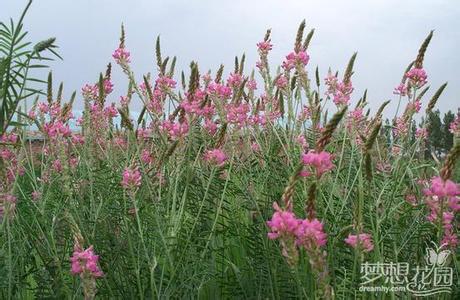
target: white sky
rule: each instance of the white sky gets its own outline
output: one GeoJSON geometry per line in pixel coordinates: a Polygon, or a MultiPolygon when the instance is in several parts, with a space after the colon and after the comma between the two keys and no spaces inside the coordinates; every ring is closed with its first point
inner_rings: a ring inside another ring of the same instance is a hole
{"type": "MultiPolygon", "coordinates": [[[[158,1],[136,0],[129,1],[115,0],[35,0],[25,21],[25,26],[30,32],[29,38],[35,42],[55,35],[64,60],[53,64],[54,81],[63,81],[67,96],[75,89],[79,92],[84,83],[97,81],[99,72],[104,72],[106,64],[111,60],[111,54],[118,44],[120,24],[124,22],[127,34],[127,48],[131,51],[133,66],[140,83],[142,74],[155,71],[154,44],[157,35],[161,35],[163,56],[178,56],[177,70],[187,70],[191,60],[197,60],[203,73],[210,68],[215,71],[220,63],[224,63],[227,71],[233,69],[234,56],[246,52],[247,66],[253,68],[257,58],[256,43],[262,40],[267,28],[272,28],[272,40],[274,48],[270,56],[272,66],[281,62],[292,49],[297,28],[302,19],[306,19],[308,29],[315,28],[316,32],[309,49],[310,58],[309,71],[319,65],[322,79],[329,67],[342,73],[353,51],[358,51],[353,80],[355,88],[353,103],[358,100],[365,88],[368,88],[368,100],[374,111],[384,100],[393,99],[394,104],[387,108],[386,114],[391,116],[396,108],[397,99],[391,92],[398,83],[406,66],[416,55],[419,46],[430,30],[435,28],[435,34],[426,54],[425,63],[431,89],[424,101],[425,105],[437,88],[445,81],[450,82],[437,107],[443,111],[460,107],[460,58],[459,54],[460,38],[460,6],[457,0],[408,0],[404,1],[386,0],[349,1],[239,0],[228,1],[208,0],[164,0],[158,1]]],[[[0,0],[0,20],[5,21],[10,17],[17,19],[27,0],[0,0]]],[[[115,101],[125,92],[127,82],[119,68],[114,66],[114,82],[117,87],[109,100],[115,101]]],[[[80,97],[76,108],[82,108],[80,97]]]]}

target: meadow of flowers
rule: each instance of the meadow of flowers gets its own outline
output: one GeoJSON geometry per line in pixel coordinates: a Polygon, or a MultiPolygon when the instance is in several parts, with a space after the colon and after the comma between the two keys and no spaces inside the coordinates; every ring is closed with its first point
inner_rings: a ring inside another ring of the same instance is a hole
{"type": "MultiPolygon", "coordinates": [[[[175,70],[176,58],[163,55],[157,39],[155,72],[144,75],[135,74],[130,67],[133,61],[123,27],[119,45],[112,55],[112,62],[95,82],[87,84],[69,99],[63,99],[62,85],[56,89],[50,73],[44,95],[39,95],[28,110],[14,112],[18,122],[3,127],[0,143],[0,294],[2,299],[95,299],[199,298],[204,299],[334,299],[412,299],[412,292],[366,293],[359,291],[364,262],[404,262],[425,266],[425,248],[432,243],[452,252],[448,262],[454,273],[453,291],[435,296],[447,299],[458,297],[458,226],[460,203],[459,171],[456,162],[460,154],[460,115],[449,127],[455,138],[454,147],[439,161],[426,155],[427,120],[417,128],[412,127],[412,120],[433,110],[446,85],[434,91],[428,90],[429,72],[423,68],[424,55],[432,36],[428,35],[404,72],[395,71],[397,86],[392,101],[383,102],[377,112],[369,110],[367,96],[354,94],[353,77],[354,53],[344,69],[323,74],[311,66],[308,49],[314,30],[307,32],[303,21],[299,27],[291,50],[279,66],[270,62],[271,30],[254,46],[260,57],[255,67],[246,65],[244,56],[235,58],[235,66],[208,71],[200,69],[198,62],[191,62],[190,70],[180,73],[175,70]],[[113,95],[112,71],[126,74],[126,95],[113,95]],[[386,105],[402,107],[390,126],[381,125],[386,105]],[[32,124],[44,139],[37,152],[28,138],[32,124]],[[85,109],[82,118],[74,117],[72,107],[75,100],[84,101],[85,109]],[[135,118],[130,110],[134,101],[143,105],[140,115],[135,118]],[[70,120],[78,123],[78,131],[70,127],[70,120]]],[[[392,284],[381,277],[375,284],[388,286],[392,284]]]]}

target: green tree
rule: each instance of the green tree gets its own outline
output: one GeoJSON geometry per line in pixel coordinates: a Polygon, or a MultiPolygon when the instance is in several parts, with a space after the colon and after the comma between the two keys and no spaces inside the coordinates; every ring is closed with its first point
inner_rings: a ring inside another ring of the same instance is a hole
{"type": "Polygon", "coordinates": [[[453,144],[453,135],[449,130],[450,124],[454,121],[455,117],[455,114],[451,111],[450,110],[444,114],[442,128],[442,142],[444,150],[447,152],[452,148],[453,144]]]}
{"type": "Polygon", "coordinates": [[[436,110],[435,112],[430,112],[428,116],[428,130],[429,134],[428,138],[427,149],[430,153],[434,153],[439,158],[443,150],[442,145],[442,124],[440,116],[440,111],[436,110]]]}

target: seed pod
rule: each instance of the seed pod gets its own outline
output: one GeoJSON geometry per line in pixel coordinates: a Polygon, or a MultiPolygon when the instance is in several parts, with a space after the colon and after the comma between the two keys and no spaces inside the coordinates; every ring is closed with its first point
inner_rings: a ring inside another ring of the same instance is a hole
{"type": "Polygon", "coordinates": [[[315,219],[316,215],[315,205],[316,199],[316,193],[317,187],[316,182],[313,182],[309,188],[308,192],[308,196],[306,206],[305,208],[307,216],[311,220],[315,219]]]}
{"type": "Polygon", "coordinates": [[[444,165],[440,171],[440,175],[443,180],[445,181],[451,178],[454,169],[457,161],[460,156],[460,143],[456,143],[451,149],[448,154],[445,162],[444,165]]]}
{"type": "Polygon", "coordinates": [[[347,110],[347,106],[346,106],[341,109],[341,110],[334,114],[330,121],[327,124],[324,131],[319,139],[316,144],[316,149],[318,152],[322,151],[325,147],[330,141],[333,133],[338,126],[341,120],[345,114],[347,110]]]}
{"type": "Polygon", "coordinates": [[[283,192],[282,196],[282,200],[284,204],[285,209],[290,210],[292,210],[292,203],[291,199],[294,192],[296,183],[297,183],[300,178],[300,173],[303,169],[303,165],[299,164],[289,179],[289,181],[283,192]]]}
{"type": "Polygon", "coordinates": [[[172,78],[174,76],[174,72],[177,58],[176,57],[175,55],[172,60],[168,74],[168,77],[172,78]]]}
{"type": "Polygon", "coordinates": [[[350,81],[351,77],[353,74],[353,70],[354,64],[357,54],[357,52],[355,52],[350,59],[347,66],[346,70],[344,74],[343,82],[346,84],[348,84],[350,81]]]}
{"type": "Polygon", "coordinates": [[[56,102],[59,104],[60,104],[62,100],[63,90],[63,83],[61,82],[58,88],[58,90],[56,98],[56,102]]]}
{"type": "Polygon", "coordinates": [[[216,148],[220,148],[223,144],[225,140],[225,136],[227,129],[227,123],[223,123],[223,124],[220,130],[218,139],[217,140],[215,149],[216,148]]]}
{"type": "Polygon", "coordinates": [[[432,111],[435,106],[437,101],[447,85],[447,82],[440,86],[440,87],[435,93],[429,102],[427,106],[426,112],[427,114],[432,111]]]}
{"type": "Polygon", "coordinates": [[[242,58],[241,58],[238,71],[241,76],[243,74],[245,59],[245,55],[243,52],[242,58]]]}
{"type": "Polygon", "coordinates": [[[320,86],[320,81],[319,70],[318,65],[315,70],[315,74],[316,84],[319,89],[320,86]]]}
{"type": "Polygon", "coordinates": [[[190,96],[194,94],[196,90],[199,86],[199,74],[198,67],[197,63],[196,63],[192,61],[190,65],[191,71],[190,77],[189,80],[189,84],[188,93],[190,96]]]}
{"type": "Polygon", "coordinates": [[[34,46],[34,51],[38,53],[39,53],[52,48],[56,48],[57,47],[53,44],[56,40],[56,38],[52,37],[54,38],[50,38],[43,41],[41,41],[34,46]]]}
{"type": "Polygon", "coordinates": [[[266,42],[269,41],[271,32],[271,29],[267,29],[266,33],[264,37],[264,41],[266,42]]]}
{"type": "Polygon", "coordinates": [[[160,40],[160,36],[158,36],[156,40],[155,53],[156,51],[156,61],[158,69],[161,71],[162,67],[162,63],[163,61],[161,55],[161,49],[160,40]]]}
{"type": "Polygon", "coordinates": [[[110,81],[111,77],[111,73],[112,67],[111,63],[108,63],[107,68],[106,67],[105,79],[109,79],[110,81]]]}
{"type": "Polygon", "coordinates": [[[166,72],[166,70],[167,64],[169,60],[169,56],[165,58],[161,66],[160,70],[160,74],[164,75],[166,72]]]}
{"type": "Polygon", "coordinates": [[[303,34],[305,27],[305,20],[303,20],[300,24],[297,33],[295,43],[294,51],[297,53],[300,51],[301,51],[302,47],[303,34]]]}
{"type": "Polygon", "coordinates": [[[222,76],[224,68],[224,66],[222,63],[216,73],[216,75],[215,82],[218,83],[222,80],[222,76]]]}
{"type": "Polygon", "coordinates": [[[306,51],[308,48],[311,40],[314,34],[315,29],[311,29],[309,33],[307,35],[303,44],[303,51],[306,51]]]}
{"type": "Polygon", "coordinates": [[[52,72],[50,71],[48,75],[47,84],[47,103],[51,105],[53,101],[52,85],[52,72]]]}
{"type": "Polygon", "coordinates": [[[415,68],[423,68],[423,62],[425,53],[433,35],[433,29],[425,39],[420,48],[416,59],[414,64],[415,68]]]}
{"type": "Polygon", "coordinates": [[[121,25],[121,32],[120,41],[119,48],[124,48],[125,46],[125,32],[123,22],[121,25]]]}

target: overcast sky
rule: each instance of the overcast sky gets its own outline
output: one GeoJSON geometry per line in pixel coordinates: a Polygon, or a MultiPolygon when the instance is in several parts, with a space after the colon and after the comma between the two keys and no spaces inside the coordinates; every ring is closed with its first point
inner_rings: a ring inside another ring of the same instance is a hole
{"type": "MultiPolygon", "coordinates": [[[[460,28],[460,6],[458,0],[380,0],[366,1],[248,0],[221,1],[217,0],[165,0],[159,1],[137,0],[35,0],[25,20],[25,26],[30,32],[30,39],[35,42],[55,35],[63,60],[52,65],[55,80],[64,82],[67,96],[74,90],[79,91],[84,83],[96,81],[99,73],[104,71],[113,51],[117,47],[121,22],[125,24],[127,36],[127,48],[131,51],[133,67],[140,82],[142,74],[155,71],[154,44],[157,35],[161,36],[163,56],[178,56],[178,70],[187,70],[191,60],[197,60],[202,72],[211,68],[214,72],[220,63],[225,63],[228,72],[233,66],[234,56],[246,52],[248,65],[253,68],[257,58],[256,43],[262,40],[267,28],[272,28],[272,40],[274,48],[269,57],[271,64],[279,64],[292,49],[297,28],[302,19],[306,19],[307,29],[316,28],[315,35],[309,49],[310,56],[309,71],[319,65],[322,79],[329,67],[342,72],[353,52],[358,51],[353,82],[356,90],[352,99],[354,104],[367,87],[371,108],[375,110],[384,100],[393,99],[394,104],[386,110],[388,115],[395,111],[397,98],[392,93],[408,63],[415,58],[419,46],[431,29],[436,31],[426,54],[425,63],[432,95],[443,82],[448,81],[449,85],[438,103],[440,110],[455,109],[460,105],[460,28]]],[[[0,0],[0,19],[4,21],[11,17],[17,19],[27,0],[0,0]]],[[[126,80],[119,68],[115,66],[113,78],[116,88],[110,100],[116,101],[126,90],[126,80]]],[[[81,108],[81,96],[77,102],[77,108],[81,108]]]]}

